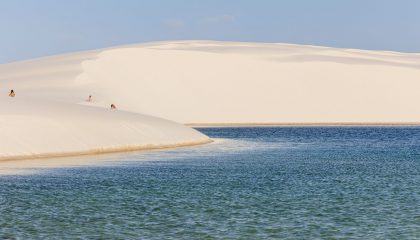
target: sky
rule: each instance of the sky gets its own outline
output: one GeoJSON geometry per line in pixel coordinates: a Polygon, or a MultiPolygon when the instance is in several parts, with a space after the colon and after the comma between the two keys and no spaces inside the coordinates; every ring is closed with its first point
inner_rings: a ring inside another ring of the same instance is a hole
{"type": "Polygon", "coordinates": [[[261,42],[275,42],[316,45],[345,48],[353,48],[410,52],[420,52],[420,0],[0,0],[0,63],[4,63],[70,52],[88,50],[120,45],[155,41],[178,40],[211,40],[261,42]]]}

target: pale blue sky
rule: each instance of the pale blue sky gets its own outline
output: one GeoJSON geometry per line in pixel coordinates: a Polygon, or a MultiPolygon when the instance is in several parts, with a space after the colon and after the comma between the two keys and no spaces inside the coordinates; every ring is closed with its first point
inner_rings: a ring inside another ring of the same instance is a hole
{"type": "Polygon", "coordinates": [[[191,39],[204,39],[238,41],[281,42],[353,48],[391,50],[409,52],[420,52],[420,0],[0,0],[0,63],[76,51],[126,44],[160,40],[191,39]]]}

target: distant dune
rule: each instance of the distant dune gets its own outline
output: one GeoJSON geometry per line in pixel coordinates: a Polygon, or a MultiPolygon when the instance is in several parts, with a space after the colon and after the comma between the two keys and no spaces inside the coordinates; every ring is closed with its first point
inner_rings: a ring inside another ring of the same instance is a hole
{"type": "Polygon", "coordinates": [[[105,142],[109,149],[114,148],[153,145],[174,145],[183,143],[208,141],[207,137],[189,128],[167,121],[146,116],[150,115],[183,123],[207,124],[286,123],[300,124],[319,123],[420,123],[420,54],[333,48],[285,44],[202,41],[175,41],[133,45],[61,55],[21,62],[0,65],[0,118],[2,135],[0,157],[5,156],[50,152],[97,151],[105,142]],[[15,89],[17,97],[12,99],[7,96],[9,89],[15,89]],[[117,105],[118,111],[109,112],[110,103],[117,105]],[[44,139],[42,144],[35,146],[36,139],[44,139]],[[94,97],[92,102],[85,102],[90,94],[94,97]],[[39,150],[43,144],[51,147],[39,150]]]}

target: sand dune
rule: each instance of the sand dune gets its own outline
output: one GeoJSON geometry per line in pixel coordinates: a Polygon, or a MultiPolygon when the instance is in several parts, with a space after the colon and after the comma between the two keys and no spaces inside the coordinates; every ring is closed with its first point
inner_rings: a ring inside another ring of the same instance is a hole
{"type": "Polygon", "coordinates": [[[66,156],[105,153],[190,145],[204,143],[209,141],[208,137],[194,130],[179,124],[169,121],[149,116],[128,112],[104,109],[88,106],[51,101],[33,99],[29,100],[16,98],[0,97],[0,130],[2,137],[0,141],[0,160],[66,156]]]}
{"type": "Polygon", "coordinates": [[[99,151],[103,148],[111,149],[138,148],[147,146],[172,145],[208,141],[207,137],[191,129],[169,121],[147,116],[150,115],[183,123],[338,123],[412,123],[420,122],[420,93],[420,54],[333,48],[285,44],[220,42],[210,41],[175,41],[133,45],[61,55],[21,62],[0,65],[0,118],[1,124],[0,157],[65,152],[80,152],[99,151]],[[13,99],[7,97],[9,89],[14,89],[18,96],[13,99]],[[119,111],[109,111],[110,103],[116,104],[119,111]],[[92,102],[85,101],[91,93],[94,97],[92,102]]]}
{"type": "Polygon", "coordinates": [[[119,108],[127,111],[147,114],[184,123],[257,123],[275,122],[279,123],[338,122],[420,122],[420,109],[417,105],[420,100],[420,54],[333,48],[284,44],[244,43],[203,41],[177,41],[133,45],[58,56],[0,66],[0,76],[3,89],[15,88],[24,96],[58,100],[72,103],[83,99],[92,93],[98,107],[108,107],[110,102],[117,104],[119,108]]]}

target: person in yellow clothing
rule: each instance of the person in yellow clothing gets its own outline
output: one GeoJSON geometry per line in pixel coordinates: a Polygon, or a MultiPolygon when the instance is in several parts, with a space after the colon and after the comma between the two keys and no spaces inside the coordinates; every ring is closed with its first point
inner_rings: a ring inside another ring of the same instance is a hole
{"type": "Polygon", "coordinates": [[[15,97],[16,95],[13,89],[12,89],[9,94],[10,97],[15,97]]]}

